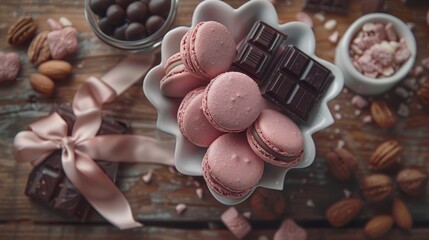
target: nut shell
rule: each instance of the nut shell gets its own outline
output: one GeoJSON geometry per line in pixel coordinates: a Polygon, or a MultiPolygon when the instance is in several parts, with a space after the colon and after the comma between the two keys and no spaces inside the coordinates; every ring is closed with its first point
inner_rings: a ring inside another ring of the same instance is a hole
{"type": "Polygon", "coordinates": [[[35,73],[37,74],[31,74],[30,77],[30,83],[33,89],[43,95],[48,97],[53,95],[54,91],[55,84],[54,83],[50,78],[41,74],[35,73]]]}
{"type": "Polygon", "coordinates": [[[39,65],[38,69],[39,73],[40,73],[54,80],[60,80],[64,79],[71,73],[72,69],[72,68],[71,64],[65,61],[57,60],[50,60],[39,65]]]}
{"type": "Polygon", "coordinates": [[[396,181],[398,185],[401,190],[409,195],[415,196],[416,195],[420,195],[425,193],[426,188],[428,181],[428,175],[425,173],[415,168],[407,168],[403,169],[397,174],[396,181]]]}
{"type": "Polygon", "coordinates": [[[345,225],[355,218],[360,212],[362,208],[363,204],[361,200],[357,198],[351,198],[347,199],[344,199],[336,202],[329,207],[326,212],[326,217],[330,224],[335,227],[340,227],[345,225]]]}
{"type": "Polygon", "coordinates": [[[361,185],[361,189],[364,196],[367,201],[372,202],[379,202],[385,199],[392,194],[393,190],[393,187],[392,182],[389,176],[384,174],[372,174],[367,176],[362,180],[361,185]]]}
{"type": "Polygon", "coordinates": [[[396,125],[397,119],[396,115],[384,101],[373,101],[370,108],[372,117],[375,123],[382,128],[390,128],[396,125]]]}
{"type": "Polygon", "coordinates": [[[392,213],[395,223],[400,227],[404,229],[409,230],[411,229],[413,224],[413,220],[410,212],[408,208],[405,203],[401,200],[399,199],[395,199],[393,203],[393,209],[392,213]]]}
{"type": "Polygon", "coordinates": [[[347,149],[342,148],[340,149],[336,149],[330,152],[326,156],[326,162],[328,170],[333,177],[340,181],[345,181],[350,180],[353,176],[358,164],[357,160],[355,158],[347,149]]]}
{"type": "Polygon", "coordinates": [[[37,26],[33,20],[33,18],[29,16],[26,16],[19,18],[16,22],[9,27],[7,34],[7,39],[9,44],[14,45],[20,45],[28,41],[35,33],[37,29],[37,26]]]}
{"type": "Polygon", "coordinates": [[[371,219],[365,226],[364,231],[365,235],[371,238],[377,238],[382,236],[386,234],[392,228],[394,221],[392,217],[388,215],[380,215],[371,219]]]}
{"type": "Polygon", "coordinates": [[[48,45],[47,40],[48,31],[44,31],[42,32],[41,32],[34,38],[29,46],[27,53],[28,58],[30,62],[36,65],[38,65],[49,60],[51,57],[50,50],[48,45]]]}
{"type": "Polygon", "coordinates": [[[398,142],[394,140],[389,140],[379,145],[373,153],[369,161],[369,166],[368,166],[370,170],[382,170],[388,168],[397,163],[401,160],[400,156],[402,152],[402,148],[398,142]]]}

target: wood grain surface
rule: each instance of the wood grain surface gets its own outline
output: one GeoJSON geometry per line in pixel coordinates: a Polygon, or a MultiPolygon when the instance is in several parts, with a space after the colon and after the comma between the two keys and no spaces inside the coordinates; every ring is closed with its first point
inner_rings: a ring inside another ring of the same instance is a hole
{"type": "MultiPolygon", "coordinates": [[[[49,0],[0,0],[0,51],[15,51],[21,56],[22,69],[16,81],[10,84],[1,84],[0,89],[0,239],[211,239],[235,239],[220,221],[220,214],[229,207],[217,202],[209,193],[202,177],[188,177],[172,171],[167,167],[151,164],[124,164],[120,169],[118,185],[130,202],[136,218],[146,224],[144,228],[120,231],[107,223],[99,216],[94,216],[85,224],[60,216],[30,201],[23,193],[31,165],[15,163],[12,153],[12,143],[15,135],[33,121],[48,114],[53,103],[60,101],[70,101],[76,90],[86,78],[92,75],[100,76],[128,54],[103,44],[89,29],[84,16],[84,0],[61,1],[49,0]],[[73,64],[73,75],[67,80],[57,84],[54,98],[47,98],[33,91],[28,80],[29,75],[38,71],[26,58],[26,47],[12,47],[7,43],[6,36],[8,27],[21,16],[32,15],[39,26],[39,31],[49,29],[46,20],[63,16],[69,18],[77,29],[80,47],[78,53],[67,60],[73,64]],[[176,214],[175,205],[185,203],[188,209],[182,214],[176,214]],[[148,185],[140,177],[153,170],[153,179],[148,185]],[[204,189],[203,199],[199,199],[195,192],[198,184],[204,189]]],[[[282,220],[288,217],[293,218],[308,231],[309,239],[364,239],[362,228],[368,219],[379,211],[367,205],[360,216],[345,228],[331,228],[323,215],[329,204],[348,195],[360,196],[359,180],[370,172],[367,168],[367,161],[378,144],[389,139],[397,139],[403,148],[402,166],[416,166],[427,172],[429,168],[429,112],[422,108],[415,96],[406,104],[411,110],[410,117],[400,117],[397,125],[391,130],[381,129],[371,122],[365,124],[362,120],[370,111],[366,108],[356,115],[356,109],[349,100],[356,94],[346,89],[328,105],[336,117],[336,122],[330,127],[314,135],[317,149],[316,159],[309,168],[290,171],[286,177],[284,191],[259,189],[245,202],[235,207],[241,212],[251,211],[250,221],[254,230],[245,239],[260,239],[264,236],[271,239],[282,220]],[[339,144],[343,145],[353,153],[359,162],[357,179],[346,184],[337,182],[327,173],[324,155],[339,144]]],[[[155,110],[145,97],[139,81],[115,101],[104,108],[104,112],[130,125],[134,134],[171,138],[166,134],[157,131],[155,126],[157,115],[155,110]]],[[[413,24],[418,50],[416,63],[429,56],[429,27],[426,23],[426,13],[429,7],[428,0],[414,6],[405,6],[401,0],[386,0],[386,12],[413,24]]],[[[405,198],[415,221],[414,228],[409,232],[404,232],[396,228],[382,239],[429,239],[429,188],[426,193],[419,198],[405,198]]],[[[317,41],[316,55],[333,63],[335,44],[328,42],[328,37],[332,32],[325,29],[320,21],[314,19],[314,31],[317,41]]],[[[296,0],[278,0],[276,7],[280,23],[295,21],[295,15],[302,10],[304,2],[296,0]]],[[[351,0],[348,16],[325,13],[326,19],[335,19],[339,22],[336,28],[342,35],[351,23],[361,15],[359,0],[351,0]]],[[[178,14],[173,26],[190,25],[193,10],[200,1],[196,0],[180,0],[178,14]]],[[[397,98],[392,92],[370,99],[384,99],[394,103],[394,109],[398,107],[397,98]]],[[[238,7],[247,1],[243,0],[226,0],[231,6],[238,7]]],[[[398,191],[398,197],[405,197],[398,191]]]]}

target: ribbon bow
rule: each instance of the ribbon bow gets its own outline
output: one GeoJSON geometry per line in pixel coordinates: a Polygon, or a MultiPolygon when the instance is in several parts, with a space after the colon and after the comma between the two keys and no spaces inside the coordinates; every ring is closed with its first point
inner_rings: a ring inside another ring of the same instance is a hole
{"type": "Polygon", "coordinates": [[[143,226],[142,224],[134,220],[129,203],[117,187],[92,159],[100,159],[112,162],[146,162],[173,165],[173,144],[166,145],[148,137],[132,135],[106,135],[96,136],[102,121],[101,109],[103,104],[111,101],[147,72],[151,65],[153,58],[143,60],[139,58],[129,57],[101,79],[90,77],[76,94],[73,100],[72,109],[76,117],[71,136],[67,135],[67,124],[57,113],[53,113],[47,117],[30,124],[28,131],[23,131],[17,134],[14,141],[14,152],[17,162],[30,162],[34,165],[40,164],[45,159],[55,150],[62,149],[61,159],[64,171],[67,177],[93,207],[106,219],[120,229],[125,229],[143,226]],[[120,73],[125,77],[118,80],[120,73]]]}

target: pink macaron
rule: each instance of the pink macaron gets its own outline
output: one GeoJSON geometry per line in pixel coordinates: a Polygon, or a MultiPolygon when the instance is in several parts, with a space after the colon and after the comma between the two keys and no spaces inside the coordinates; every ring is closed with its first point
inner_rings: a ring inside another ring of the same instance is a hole
{"type": "Polygon", "coordinates": [[[209,147],[203,159],[202,166],[203,176],[207,183],[208,187],[220,195],[225,197],[237,199],[246,195],[253,191],[255,187],[259,182],[262,176],[264,169],[264,163],[254,152],[250,147],[243,132],[237,134],[225,134],[217,138],[209,147]]]}
{"type": "Polygon", "coordinates": [[[265,161],[271,164],[282,167],[290,167],[299,163],[303,159],[304,139],[301,130],[292,120],[283,114],[277,111],[269,109],[264,109],[253,125],[249,127],[246,133],[249,144],[256,154],[265,161]]]}
{"type": "Polygon", "coordinates": [[[179,107],[177,115],[177,119],[180,131],[185,138],[189,141],[195,145],[202,147],[207,147],[218,137],[224,133],[213,127],[208,121],[204,115],[201,107],[204,90],[203,86],[202,88],[198,88],[188,93],[182,101],[179,107]]]}
{"type": "Polygon", "coordinates": [[[187,32],[183,37],[180,44],[180,52],[182,60],[189,71],[201,78],[205,78],[210,79],[215,77],[221,73],[228,71],[236,55],[236,44],[230,32],[223,24],[213,21],[209,21],[205,22],[201,22],[192,29],[187,32]]]}
{"type": "Polygon", "coordinates": [[[194,74],[190,73],[188,69],[184,66],[180,58],[178,58],[179,55],[175,54],[168,59],[164,67],[166,71],[166,75],[161,79],[160,84],[160,89],[163,95],[170,97],[183,97],[192,90],[199,87],[204,86],[208,84],[207,80],[196,77],[194,74]]]}
{"type": "Polygon", "coordinates": [[[262,110],[263,100],[258,86],[254,80],[245,74],[238,72],[226,72],[215,77],[206,88],[205,91],[202,105],[204,114],[210,123],[217,129],[224,132],[239,132],[243,131],[251,125],[257,118],[262,110]]]}

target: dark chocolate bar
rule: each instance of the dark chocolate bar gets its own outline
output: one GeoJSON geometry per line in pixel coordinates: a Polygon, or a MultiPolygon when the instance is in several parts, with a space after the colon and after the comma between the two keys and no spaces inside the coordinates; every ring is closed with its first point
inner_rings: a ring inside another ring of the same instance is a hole
{"type": "Polygon", "coordinates": [[[278,56],[280,51],[283,49],[284,43],[287,38],[286,35],[261,21],[257,21],[253,26],[249,33],[240,46],[238,50],[238,54],[232,66],[232,69],[243,72],[253,78],[258,84],[262,84],[262,81],[266,73],[269,69],[274,59],[278,56]]]}
{"type": "Polygon", "coordinates": [[[306,0],[304,8],[305,10],[318,11],[323,11],[336,13],[343,14],[348,14],[348,12],[349,0],[306,0]]]}
{"type": "MultiPolygon", "coordinates": [[[[54,210],[63,215],[70,216],[82,221],[88,217],[92,210],[91,206],[69,180],[66,176],[63,169],[61,161],[61,150],[56,150],[41,163],[32,170],[29,176],[25,192],[25,194],[33,200],[54,210]]],[[[102,123],[97,135],[110,134],[122,134],[127,133],[128,129],[126,125],[109,118],[103,118],[102,123]]],[[[54,106],[54,111],[58,113],[65,121],[68,125],[68,133],[71,134],[72,128],[75,118],[69,104],[62,104],[54,106]]],[[[114,163],[98,160],[94,160],[99,166],[108,176],[115,183],[118,167],[118,163],[114,163]]]]}
{"type": "Polygon", "coordinates": [[[279,107],[291,117],[300,122],[304,122],[308,120],[312,111],[317,105],[319,101],[324,94],[334,78],[330,71],[297,48],[291,45],[286,47],[287,35],[260,21],[255,23],[250,31],[239,47],[238,54],[232,66],[232,70],[243,72],[253,78],[258,84],[264,97],[279,107]]]}
{"type": "Polygon", "coordinates": [[[288,45],[280,57],[275,66],[271,69],[269,74],[265,77],[263,86],[261,87],[262,95],[267,99],[278,106],[291,117],[300,122],[306,122],[310,117],[310,115],[330,85],[334,78],[333,74],[326,68],[306,54],[294,46],[288,45]]]}

